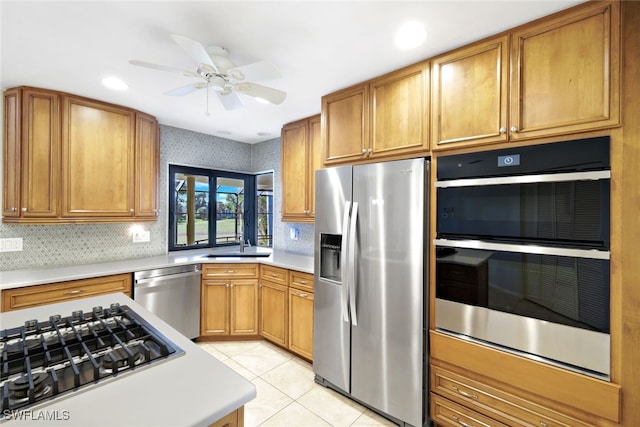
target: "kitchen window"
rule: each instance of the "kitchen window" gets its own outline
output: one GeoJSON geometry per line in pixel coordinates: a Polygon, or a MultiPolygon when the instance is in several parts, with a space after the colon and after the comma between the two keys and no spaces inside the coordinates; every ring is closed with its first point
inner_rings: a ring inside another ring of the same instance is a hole
{"type": "Polygon", "coordinates": [[[174,165],[169,165],[169,251],[179,250],[237,245],[241,239],[245,241],[249,240],[252,245],[271,246],[273,185],[263,184],[270,181],[262,175],[270,176],[273,183],[272,173],[255,175],[174,165]]]}

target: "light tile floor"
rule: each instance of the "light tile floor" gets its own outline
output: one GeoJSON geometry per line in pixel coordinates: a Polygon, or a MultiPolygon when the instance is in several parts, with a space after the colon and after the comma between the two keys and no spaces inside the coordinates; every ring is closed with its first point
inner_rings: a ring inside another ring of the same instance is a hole
{"type": "Polygon", "coordinates": [[[257,391],[257,397],[245,406],[245,427],[282,427],[349,426],[394,426],[394,424],[347,398],[333,391],[315,383],[311,364],[265,341],[226,341],[220,342],[199,343],[199,346],[255,384],[257,391]]]}

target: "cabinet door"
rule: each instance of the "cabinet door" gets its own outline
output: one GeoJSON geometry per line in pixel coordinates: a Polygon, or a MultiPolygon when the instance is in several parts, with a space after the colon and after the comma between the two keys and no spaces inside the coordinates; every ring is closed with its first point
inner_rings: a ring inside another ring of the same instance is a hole
{"type": "Polygon", "coordinates": [[[154,218],[158,216],[158,194],[159,172],[159,145],[158,124],[155,118],[146,114],[136,113],[136,120],[135,167],[135,216],[154,218]]]}
{"type": "Polygon", "coordinates": [[[362,84],[322,97],[322,137],[324,152],[324,165],[354,162],[365,158],[368,152],[369,144],[369,84],[362,84]]]}
{"type": "Polygon", "coordinates": [[[288,287],[265,281],[261,279],[259,287],[260,297],[259,333],[267,339],[283,346],[287,346],[288,308],[288,287]]]}
{"type": "Polygon", "coordinates": [[[322,151],[321,128],[321,119],[320,114],[309,119],[308,156],[309,154],[308,187],[306,192],[307,194],[308,215],[312,221],[315,214],[315,173],[317,170],[322,168],[322,151]]]}
{"type": "Polygon", "coordinates": [[[289,290],[289,349],[312,361],[313,353],[313,305],[314,295],[310,292],[305,292],[291,288],[289,290]]]}
{"type": "Polygon", "coordinates": [[[619,43],[619,2],[598,3],[569,15],[560,16],[552,20],[546,20],[514,32],[512,36],[511,97],[511,139],[521,139],[577,132],[619,125],[619,76],[620,72],[619,43]]]}
{"type": "Polygon", "coordinates": [[[258,280],[255,279],[237,280],[230,281],[230,287],[231,291],[230,298],[230,335],[254,335],[258,334],[258,280]]]}
{"type": "Polygon", "coordinates": [[[508,60],[508,36],[503,36],[460,49],[432,60],[432,81],[433,85],[432,96],[432,138],[434,149],[455,144],[474,145],[486,143],[503,142],[507,140],[508,60]]]}
{"type": "Polygon", "coordinates": [[[428,132],[429,122],[429,62],[423,62],[407,68],[402,69],[372,81],[370,87],[372,103],[371,120],[371,138],[369,150],[371,159],[413,153],[427,155],[429,136],[428,132]]]}
{"type": "Polygon", "coordinates": [[[2,194],[3,200],[3,217],[8,218],[16,218],[20,216],[21,208],[21,204],[20,200],[21,194],[21,126],[22,119],[21,108],[21,96],[20,89],[10,89],[4,92],[4,122],[3,145],[3,165],[2,174],[3,190],[2,194]]]}
{"type": "Polygon", "coordinates": [[[295,221],[304,220],[307,215],[307,192],[308,188],[307,179],[307,167],[308,163],[307,148],[308,124],[307,119],[285,125],[282,130],[281,141],[281,165],[282,187],[282,221],[295,221]]]}
{"type": "Polygon", "coordinates": [[[63,194],[63,217],[132,217],[134,213],[134,140],[135,122],[134,111],[81,98],[71,97],[64,97],[63,105],[62,148],[63,194]]]}
{"type": "Polygon", "coordinates": [[[25,88],[22,92],[23,125],[22,130],[22,218],[54,218],[59,216],[59,178],[60,146],[59,119],[59,96],[54,92],[29,88],[25,88]]]}
{"type": "Polygon", "coordinates": [[[229,303],[230,285],[229,281],[221,280],[206,280],[202,282],[202,292],[201,335],[206,336],[225,335],[229,335],[229,303]]]}

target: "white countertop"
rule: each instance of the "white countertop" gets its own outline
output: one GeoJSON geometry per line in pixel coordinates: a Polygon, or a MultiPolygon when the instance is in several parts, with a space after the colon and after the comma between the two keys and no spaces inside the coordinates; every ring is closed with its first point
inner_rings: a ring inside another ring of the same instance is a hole
{"type": "Polygon", "coordinates": [[[252,400],[256,395],[255,386],[141,306],[122,294],[113,294],[4,313],[0,313],[0,328],[9,328],[21,325],[28,319],[45,319],[54,314],[69,315],[75,310],[89,311],[96,305],[107,307],[114,302],[130,306],[173,342],[184,350],[185,354],[160,362],[100,384],[69,393],[58,399],[32,407],[31,416],[58,414],[60,421],[26,420],[8,420],[1,424],[9,426],[63,425],[67,427],[84,426],[130,426],[134,427],[159,426],[207,426],[252,400]],[[68,414],[68,420],[62,420],[63,414],[68,414]]]}
{"type": "MultiPolygon", "coordinates": [[[[296,254],[284,251],[274,250],[269,257],[223,257],[207,258],[207,254],[237,250],[237,247],[226,248],[180,251],[152,257],[99,263],[49,268],[0,271],[0,291],[2,290],[33,285],[58,282],[154,269],[184,264],[209,263],[260,263],[299,271],[313,274],[313,257],[296,254]]],[[[246,249],[247,254],[253,251],[265,251],[261,248],[252,247],[246,249]]]]}

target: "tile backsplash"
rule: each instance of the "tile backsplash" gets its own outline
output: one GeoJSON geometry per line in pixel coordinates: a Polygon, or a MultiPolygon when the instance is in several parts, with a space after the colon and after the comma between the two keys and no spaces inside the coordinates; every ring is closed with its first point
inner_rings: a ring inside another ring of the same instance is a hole
{"type": "Polygon", "coordinates": [[[136,223],[151,233],[151,242],[133,244],[129,230],[133,223],[85,224],[35,225],[0,224],[0,238],[23,237],[23,251],[0,253],[0,271],[92,263],[161,255],[167,252],[168,164],[175,164],[243,172],[253,172],[274,171],[274,205],[277,209],[274,221],[274,248],[307,255],[313,255],[313,224],[287,224],[279,221],[280,193],[280,138],[252,145],[182,129],[160,125],[160,186],[159,201],[160,215],[158,221],[136,223]],[[298,240],[289,240],[289,230],[291,226],[297,227],[299,234],[298,240]]]}

